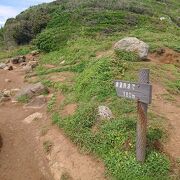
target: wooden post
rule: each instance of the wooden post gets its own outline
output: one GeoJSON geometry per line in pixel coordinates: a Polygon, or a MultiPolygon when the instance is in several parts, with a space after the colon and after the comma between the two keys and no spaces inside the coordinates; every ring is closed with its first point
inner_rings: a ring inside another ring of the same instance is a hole
{"type": "MultiPolygon", "coordinates": [[[[146,150],[146,142],[147,124],[147,114],[148,104],[139,101],[137,102],[138,114],[137,128],[136,145],[136,157],[137,161],[141,162],[142,164],[145,160],[146,150]]],[[[139,73],[139,83],[148,84],[149,84],[149,74],[150,70],[148,69],[141,69],[139,73]]]]}

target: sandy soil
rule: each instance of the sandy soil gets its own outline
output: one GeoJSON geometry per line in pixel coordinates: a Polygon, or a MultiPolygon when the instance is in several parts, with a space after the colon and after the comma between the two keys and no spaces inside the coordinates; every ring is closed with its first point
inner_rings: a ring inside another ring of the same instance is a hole
{"type": "Polygon", "coordinates": [[[176,102],[172,102],[164,100],[163,95],[168,93],[160,84],[156,83],[154,84],[153,85],[153,102],[152,106],[153,110],[154,111],[159,115],[163,116],[164,117],[168,120],[168,140],[164,145],[165,151],[171,156],[176,159],[179,159],[180,157],[180,130],[179,132],[180,126],[180,96],[177,96],[176,98],[176,102]]]}

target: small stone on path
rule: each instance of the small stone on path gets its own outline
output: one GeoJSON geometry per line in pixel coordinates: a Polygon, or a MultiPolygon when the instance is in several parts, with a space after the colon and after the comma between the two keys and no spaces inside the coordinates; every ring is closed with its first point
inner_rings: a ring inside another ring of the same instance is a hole
{"type": "Polygon", "coordinates": [[[44,107],[44,106],[46,103],[46,97],[44,95],[40,95],[40,96],[35,97],[32,101],[24,106],[24,108],[36,109],[39,108],[39,109],[43,107],[44,107]]]}
{"type": "Polygon", "coordinates": [[[40,119],[44,116],[42,115],[44,114],[37,112],[33,114],[32,114],[24,119],[23,122],[27,123],[28,124],[33,123],[31,122],[37,119],[40,119]]]}
{"type": "Polygon", "coordinates": [[[7,65],[4,63],[0,63],[0,69],[4,69],[7,65]]]}

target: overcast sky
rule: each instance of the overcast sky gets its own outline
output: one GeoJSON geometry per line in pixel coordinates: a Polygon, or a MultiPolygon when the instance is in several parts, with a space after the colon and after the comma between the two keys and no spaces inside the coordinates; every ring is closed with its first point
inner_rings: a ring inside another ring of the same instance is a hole
{"type": "Polygon", "coordinates": [[[35,5],[46,2],[51,2],[55,0],[0,0],[0,26],[3,26],[5,22],[8,18],[14,17],[20,13],[22,11],[33,5],[35,5]]]}

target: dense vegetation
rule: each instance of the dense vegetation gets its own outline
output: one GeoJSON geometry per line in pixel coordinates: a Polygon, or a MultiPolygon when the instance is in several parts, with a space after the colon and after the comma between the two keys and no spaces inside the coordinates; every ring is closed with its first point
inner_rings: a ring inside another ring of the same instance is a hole
{"type": "Polygon", "coordinates": [[[144,1],[140,0],[136,1],[112,0],[106,0],[100,1],[92,0],[84,1],[80,0],[76,1],[65,1],[59,0],[59,1],[32,7],[23,12],[14,19],[10,19],[6,22],[4,34],[5,40],[7,45],[25,44],[29,43],[33,39],[45,28],[47,29],[37,37],[37,47],[47,52],[56,50],[68,40],[77,36],[82,35],[94,36],[101,35],[109,36],[116,33],[123,32],[131,32],[131,35],[135,35],[148,40],[148,36],[153,36],[158,39],[157,34],[161,32],[160,40],[163,40],[162,45],[164,45],[175,48],[180,48],[176,45],[167,43],[168,40],[172,38],[177,42],[179,22],[178,11],[179,4],[177,0],[171,1],[166,0],[162,1],[154,0],[144,1]],[[165,17],[165,20],[160,21],[160,17],[165,17]],[[173,30],[174,34],[170,34],[173,30]]]}
{"type": "MultiPolygon", "coordinates": [[[[156,81],[161,81],[171,94],[176,94],[180,92],[179,69],[179,65],[157,65],[141,62],[140,63],[135,55],[123,52],[119,54],[112,53],[112,47],[113,43],[126,36],[135,36],[143,40],[149,44],[151,51],[155,51],[158,47],[168,47],[180,52],[179,46],[180,38],[178,12],[180,5],[179,0],[134,0],[130,1],[118,0],[86,0],[88,1],[78,0],[74,1],[68,0],[60,0],[49,4],[45,4],[33,7],[20,14],[14,19],[8,20],[4,28],[4,35],[6,43],[16,44],[24,44],[29,43],[44,52],[40,58],[40,66],[36,69],[40,79],[45,85],[54,89],[55,94],[48,105],[48,109],[52,114],[53,122],[58,124],[73,141],[81,147],[84,151],[95,154],[103,160],[107,168],[107,172],[116,179],[121,180],[137,179],[140,180],[169,179],[171,166],[169,158],[153,145],[164,137],[164,131],[163,127],[165,120],[152,112],[149,113],[150,120],[149,124],[147,156],[145,164],[142,165],[136,162],[135,153],[136,108],[134,102],[117,98],[115,92],[113,85],[113,80],[121,78],[134,81],[138,79],[136,76],[138,69],[145,66],[151,68],[151,80],[156,81]],[[109,106],[112,110],[115,117],[110,121],[103,121],[99,125],[97,115],[97,107],[102,104],[109,106]],[[68,82],[62,83],[49,80],[51,73],[63,71],[69,71],[75,73],[73,82],[68,82]],[[70,103],[78,103],[78,110],[74,115],[69,117],[61,117],[60,110],[64,106],[70,103]],[[65,95],[66,99],[64,103],[59,105],[61,107],[55,107],[56,92],[60,91],[65,95]],[[44,64],[54,64],[58,68],[50,69],[43,67],[44,64]],[[169,68],[173,77],[172,79],[164,77],[169,68]],[[92,131],[93,127],[98,124],[96,132],[92,131]],[[159,19],[164,16],[164,20],[159,19]],[[63,65],[60,64],[64,61],[63,65]]],[[[19,55],[30,50],[26,47],[18,50],[19,55]]]]}
{"type": "Polygon", "coordinates": [[[4,46],[4,39],[3,32],[3,28],[0,28],[0,50],[2,50],[4,46]]]}

